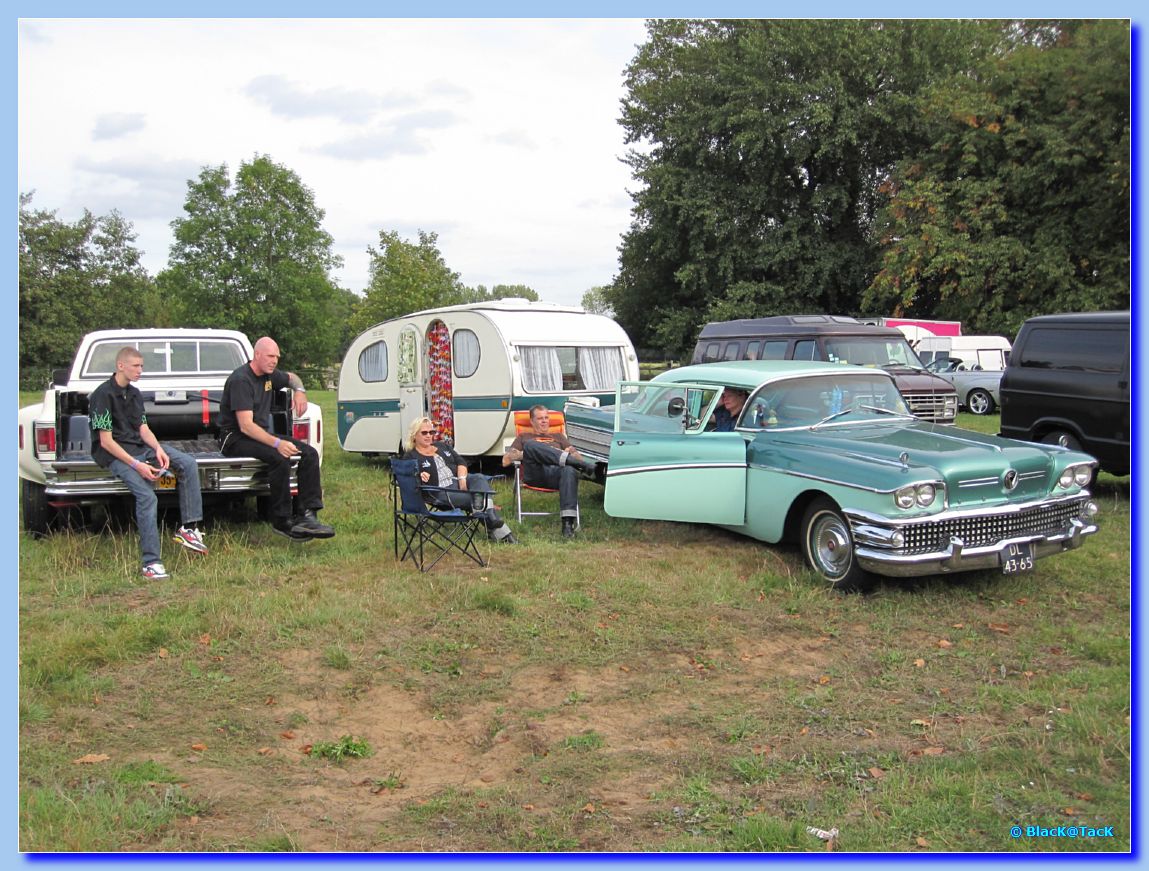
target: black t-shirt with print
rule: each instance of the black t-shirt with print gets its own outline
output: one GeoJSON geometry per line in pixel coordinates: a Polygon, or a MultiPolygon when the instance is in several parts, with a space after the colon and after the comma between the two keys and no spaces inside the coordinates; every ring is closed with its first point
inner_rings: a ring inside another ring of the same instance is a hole
{"type": "Polygon", "coordinates": [[[225,439],[230,432],[238,432],[239,428],[236,411],[252,411],[254,423],[265,429],[269,429],[273,392],[289,385],[287,373],[278,369],[267,375],[256,375],[248,363],[234,370],[226,380],[220,404],[220,419],[221,439],[225,439]]]}
{"type": "Polygon", "coordinates": [[[131,455],[138,456],[147,448],[140,435],[140,427],[147,423],[142,394],[132,383],[120,388],[113,376],[94,390],[89,396],[89,421],[92,445],[91,453],[94,460],[102,467],[108,467],[114,457],[100,446],[100,431],[110,431],[114,440],[131,455]]]}

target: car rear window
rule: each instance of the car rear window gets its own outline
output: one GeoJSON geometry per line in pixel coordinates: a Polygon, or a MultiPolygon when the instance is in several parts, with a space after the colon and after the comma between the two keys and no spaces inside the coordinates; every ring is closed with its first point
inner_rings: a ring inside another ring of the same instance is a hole
{"type": "Polygon", "coordinates": [[[174,374],[229,373],[248,361],[247,355],[238,341],[226,339],[171,339],[152,340],[114,340],[95,343],[90,350],[82,372],[82,377],[110,376],[115,369],[115,360],[120,349],[126,346],[135,347],[144,358],[144,377],[174,374]]]}

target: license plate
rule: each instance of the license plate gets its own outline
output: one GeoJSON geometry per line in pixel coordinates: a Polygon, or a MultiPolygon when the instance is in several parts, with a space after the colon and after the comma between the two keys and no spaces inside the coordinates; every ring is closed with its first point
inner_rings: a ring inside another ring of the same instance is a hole
{"type": "Polygon", "coordinates": [[[1009,544],[1002,557],[1002,574],[1010,574],[1024,572],[1032,570],[1034,566],[1033,552],[1031,543],[1009,544]]]}
{"type": "Polygon", "coordinates": [[[159,476],[155,481],[155,489],[160,490],[173,490],[177,488],[177,479],[174,474],[169,471],[159,476]]]}

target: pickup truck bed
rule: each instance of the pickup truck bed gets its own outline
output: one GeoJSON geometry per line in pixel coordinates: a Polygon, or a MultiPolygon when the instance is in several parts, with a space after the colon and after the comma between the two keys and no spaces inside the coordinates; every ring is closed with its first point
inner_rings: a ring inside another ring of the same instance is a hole
{"type": "MultiPolygon", "coordinates": [[[[136,385],[143,395],[149,427],[161,442],[173,445],[195,458],[205,504],[264,496],[268,490],[266,466],[252,457],[223,457],[218,439],[219,404],[228,368],[251,358],[250,344],[244,335],[229,330],[166,330],[102,331],[84,337],[70,373],[59,373],[45,393],[43,402],[20,410],[20,469],[23,524],[27,532],[38,535],[49,532],[60,510],[131,501],[131,494],[121,480],[91,459],[91,435],[88,413],[88,394],[107,378],[117,348],[128,344],[156,357],[136,385]],[[211,360],[212,371],[195,372],[192,364],[211,360]]],[[[298,437],[322,452],[322,422],[319,407],[311,404],[304,418],[293,420],[289,391],[274,396],[269,429],[277,435],[298,437]]],[[[176,480],[165,475],[155,483],[162,501],[176,502],[176,480]]]]}

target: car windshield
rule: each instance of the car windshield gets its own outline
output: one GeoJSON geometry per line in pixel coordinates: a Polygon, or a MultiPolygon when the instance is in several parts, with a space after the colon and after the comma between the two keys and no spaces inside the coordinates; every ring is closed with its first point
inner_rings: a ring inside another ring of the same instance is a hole
{"type": "Polygon", "coordinates": [[[850,424],[911,416],[893,381],[887,377],[840,377],[835,374],[791,379],[763,385],[746,405],[738,427],[745,429],[770,429],[810,427],[824,423],[850,424]]]}
{"type": "Polygon", "coordinates": [[[921,362],[904,338],[862,337],[849,337],[831,338],[824,341],[828,361],[875,367],[905,367],[915,369],[923,368],[921,362]]]}

